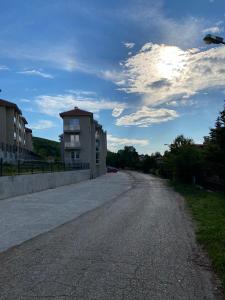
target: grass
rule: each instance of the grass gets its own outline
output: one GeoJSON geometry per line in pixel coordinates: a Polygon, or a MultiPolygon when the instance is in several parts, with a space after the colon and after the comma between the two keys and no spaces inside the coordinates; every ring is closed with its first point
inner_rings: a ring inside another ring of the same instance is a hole
{"type": "Polygon", "coordinates": [[[207,251],[212,263],[215,270],[221,279],[223,287],[225,288],[225,196],[224,194],[202,190],[192,185],[187,185],[179,183],[173,182],[172,185],[175,189],[179,193],[184,196],[192,213],[193,217],[197,224],[197,239],[203,247],[207,251]]]}

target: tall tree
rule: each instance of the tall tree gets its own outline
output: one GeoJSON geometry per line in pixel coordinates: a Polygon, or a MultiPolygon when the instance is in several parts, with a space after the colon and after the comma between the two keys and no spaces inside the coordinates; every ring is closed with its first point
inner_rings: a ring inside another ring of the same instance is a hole
{"type": "Polygon", "coordinates": [[[136,150],[133,146],[125,146],[123,150],[119,150],[118,153],[118,163],[121,168],[125,168],[125,167],[133,169],[136,169],[138,166],[139,160],[139,156],[136,150]]]}
{"type": "Polygon", "coordinates": [[[200,149],[195,145],[192,139],[186,138],[182,135],[178,135],[170,146],[170,151],[167,151],[164,156],[164,171],[169,177],[183,181],[190,182],[200,174],[202,167],[202,158],[200,149]]]}
{"type": "Polygon", "coordinates": [[[222,111],[220,112],[218,117],[215,123],[215,127],[210,129],[209,137],[208,135],[204,139],[204,151],[206,163],[206,167],[209,175],[217,175],[220,179],[224,186],[224,191],[225,189],[225,104],[224,107],[222,111]]]}

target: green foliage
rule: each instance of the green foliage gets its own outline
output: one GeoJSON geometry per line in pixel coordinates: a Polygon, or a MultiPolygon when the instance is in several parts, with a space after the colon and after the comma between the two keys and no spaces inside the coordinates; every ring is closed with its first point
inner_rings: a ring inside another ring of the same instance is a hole
{"type": "Polygon", "coordinates": [[[111,152],[112,151],[107,151],[106,163],[108,167],[109,166],[110,166],[118,168],[119,167],[118,164],[118,157],[117,153],[111,152]]]}
{"type": "Polygon", "coordinates": [[[197,223],[197,239],[203,246],[207,251],[214,267],[217,272],[220,276],[222,281],[223,287],[225,288],[225,223],[225,196],[219,193],[208,192],[204,190],[200,190],[194,186],[173,182],[174,188],[185,197],[190,208],[193,216],[197,223]]]}
{"type": "Polygon", "coordinates": [[[183,135],[179,135],[170,146],[170,151],[165,152],[164,157],[164,172],[169,178],[178,179],[185,182],[191,182],[193,179],[193,177],[199,175],[202,171],[202,165],[203,163],[201,150],[195,145],[191,139],[187,138],[186,139],[183,135]]]}
{"type": "Polygon", "coordinates": [[[148,173],[153,173],[157,174],[158,173],[157,171],[159,168],[160,164],[162,160],[162,155],[158,152],[155,153],[150,155],[145,155],[143,159],[140,164],[140,168],[143,172],[148,173]]]}
{"type": "Polygon", "coordinates": [[[136,169],[138,168],[139,160],[139,156],[136,150],[133,146],[125,146],[123,150],[119,150],[117,154],[118,156],[118,165],[122,168],[136,169]]]}
{"type": "Polygon", "coordinates": [[[209,136],[205,137],[204,145],[198,145],[194,144],[193,140],[182,135],[177,136],[162,157],[160,153],[156,153],[151,155],[139,155],[134,147],[130,146],[131,147],[126,146],[123,150],[120,150],[116,153],[108,152],[107,160],[107,164],[119,168],[126,168],[138,170],[148,173],[154,173],[172,179],[174,179],[189,183],[197,180],[198,183],[204,185],[210,177],[212,188],[219,188],[224,185],[224,192],[225,190],[225,105],[224,108],[220,113],[215,124],[215,127],[210,130],[209,136]],[[211,180],[214,175],[215,179],[211,180]]]}
{"type": "Polygon", "coordinates": [[[59,161],[61,160],[60,153],[60,143],[55,141],[50,140],[37,137],[33,137],[33,140],[34,152],[42,157],[43,160],[49,160],[59,161]]]}
{"type": "Polygon", "coordinates": [[[210,131],[209,136],[205,137],[204,140],[204,153],[206,164],[206,171],[210,171],[211,175],[218,175],[220,179],[224,182],[224,186],[225,184],[225,106],[224,104],[224,109],[220,113],[215,124],[215,128],[210,129],[210,131]]]}
{"type": "Polygon", "coordinates": [[[153,172],[158,168],[158,162],[162,157],[160,153],[158,152],[155,153],[150,156],[148,155],[139,155],[136,150],[133,146],[125,146],[124,149],[119,150],[117,153],[112,152],[108,151],[107,153],[107,157],[106,161],[108,166],[110,166],[123,169],[126,168],[134,170],[138,170],[142,171],[146,173],[153,172]]]}

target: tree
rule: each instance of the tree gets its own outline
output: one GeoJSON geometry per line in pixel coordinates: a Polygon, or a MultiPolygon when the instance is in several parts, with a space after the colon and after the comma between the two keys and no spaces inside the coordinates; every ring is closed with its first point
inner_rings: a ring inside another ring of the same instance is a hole
{"type": "Polygon", "coordinates": [[[50,158],[55,160],[56,161],[60,161],[61,159],[60,143],[58,142],[42,138],[37,137],[33,137],[33,141],[34,151],[36,154],[40,155],[43,160],[47,160],[50,158]]]}
{"type": "Polygon", "coordinates": [[[118,163],[119,167],[124,168],[136,169],[138,167],[139,161],[139,156],[136,150],[133,146],[125,146],[123,150],[119,150],[117,154],[118,154],[118,163]]]}
{"type": "Polygon", "coordinates": [[[117,169],[118,165],[118,157],[117,153],[111,152],[112,151],[107,151],[107,153],[106,162],[107,166],[116,167],[117,169]]]}
{"type": "Polygon", "coordinates": [[[224,191],[225,189],[225,106],[224,104],[224,109],[219,113],[219,117],[217,119],[215,123],[215,127],[210,129],[210,131],[209,136],[204,137],[204,153],[206,164],[206,170],[209,175],[217,175],[223,183],[224,187],[224,191]]]}
{"type": "Polygon", "coordinates": [[[151,169],[152,170],[154,168],[155,164],[154,158],[151,156],[147,155],[146,154],[141,162],[141,170],[146,173],[149,173],[151,169]]]}
{"type": "Polygon", "coordinates": [[[170,146],[170,151],[167,151],[164,155],[164,172],[171,178],[180,180],[186,182],[191,182],[196,176],[200,176],[202,169],[202,154],[200,149],[194,144],[193,140],[189,138],[186,138],[182,135],[178,135],[170,146]]]}

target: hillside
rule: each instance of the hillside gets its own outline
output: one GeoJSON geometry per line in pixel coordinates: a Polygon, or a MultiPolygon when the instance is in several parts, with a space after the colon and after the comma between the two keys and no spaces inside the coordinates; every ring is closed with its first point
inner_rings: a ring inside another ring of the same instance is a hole
{"type": "Polygon", "coordinates": [[[39,155],[44,159],[50,159],[54,158],[54,160],[61,160],[60,153],[60,143],[58,142],[42,138],[37,137],[33,137],[33,140],[34,152],[39,155]]]}

